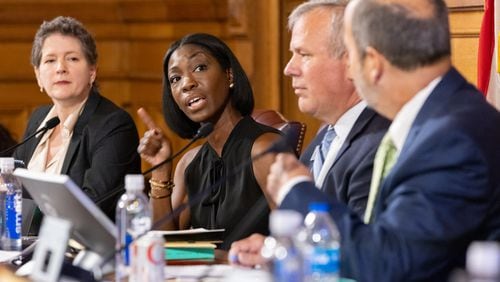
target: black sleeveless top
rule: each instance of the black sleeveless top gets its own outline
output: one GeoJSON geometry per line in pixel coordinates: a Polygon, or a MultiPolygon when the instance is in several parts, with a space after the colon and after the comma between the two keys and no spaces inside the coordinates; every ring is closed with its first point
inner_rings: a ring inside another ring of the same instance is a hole
{"type": "Polygon", "coordinates": [[[195,198],[197,194],[204,189],[208,189],[221,178],[228,178],[212,190],[209,195],[191,207],[191,225],[195,228],[203,227],[209,229],[225,228],[224,242],[220,247],[225,249],[229,248],[232,242],[246,237],[256,232],[266,235],[269,234],[268,226],[269,208],[261,189],[254,175],[252,164],[248,163],[246,167],[234,175],[229,175],[242,164],[250,161],[253,143],[260,135],[270,132],[281,134],[278,130],[256,122],[249,116],[242,118],[230,134],[222,150],[222,157],[219,157],[215,150],[206,142],[202,146],[197,154],[185,170],[185,180],[189,197],[191,199],[195,198]],[[256,204],[264,208],[252,208],[256,204]]]}

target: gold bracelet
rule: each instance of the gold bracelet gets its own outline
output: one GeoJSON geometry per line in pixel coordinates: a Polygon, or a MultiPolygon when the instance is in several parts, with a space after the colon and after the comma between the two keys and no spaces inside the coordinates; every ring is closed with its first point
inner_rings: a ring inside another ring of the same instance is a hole
{"type": "Polygon", "coordinates": [[[150,196],[151,197],[155,199],[159,199],[171,196],[173,189],[175,186],[174,182],[172,180],[164,181],[160,181],[152,179],[149,180],[149,182],[151,187],[150,194],[149,192],[150,196]]]}
{"type": "Polygon", "coordinates": [[[171,197],[171,193],[169,194],[164,195],[160,196],[156,196],[151,194],[152,193],[149,193],[149,197],[155,199],[161,199],[169,197],[171,197]]]}
{"type": "Polygon", "coordinates": [[[166,188],[173,185],[173,181],[171,179],[166,181],[161,181],[151,178],[149,181],[149,183],[153,186],[161,188],[166,188]]]}

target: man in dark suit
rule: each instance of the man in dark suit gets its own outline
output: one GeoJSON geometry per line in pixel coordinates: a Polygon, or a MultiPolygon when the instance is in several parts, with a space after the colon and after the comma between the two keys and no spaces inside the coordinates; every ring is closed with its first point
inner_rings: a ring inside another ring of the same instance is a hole
{"type": "MultiPolygon", "coordinates": [[[[285,75],[290,76],[295,93],[298,97],[298,106],[301,111],[316,118],[326,124],[306,149],[300,159],[308,166],[314,176],[316,186],[331,197],[345,203],[360,215],[364,215],[372,172],[373,159],[378,146],[391,121],[382,117],[366,106],[356,93],[355,88],[347,73],[347,54],[342,38],[343,13],[346,5],[338,1],[330,1],[316,2],[312,1],[303,3],[294,9],[289,18],[289,28],[292,32],[290,46],[292,56],[284,70],[285,75]],[[325,137],[331,129],[336,133],[324,155],[320,156],[325,137]]],[[[250,265],[254,263],[253,257],[259,259],[258,252],[264,240],[263,236],[256,235],[233,244],[232,253],[240,253],[240,264],[250,265]],[[255,250],[244,255],[244,249],[255,250]],[[251,256],[250,260],[244,259],[251,256]]]]}
{"type": "MultiPolygon", "coordinates": [[[[344,39],[349,52],[349,66],[357,89],[370,106],[393,122],[377,153],[369,200],[365,220],[366,224],[345,205],[335,200],[331,201],[331,215],[341,233],[342,273],[359,281],[446,281],[452,269],[464,266],[466,249],[473,240],[500,240],[500,149],[500,113],[488,104],[476,88],[471,85],[452,67],[448,15],[444,0],[409,1],[405,0],[355,0],[348,5],[346,12],[344,39]]],[[[287,154],[280,154],[270,170],[267,191],[276,200],[282,185],[297,178],[302,179],[308,175],[308,170],[287,154]]],[[[280,208],[291,208],[307,213],[307,203],[326,200],[322,193],[312,188],[313,182],[303,181],[295,185],[284,198],[280,208]]]]}

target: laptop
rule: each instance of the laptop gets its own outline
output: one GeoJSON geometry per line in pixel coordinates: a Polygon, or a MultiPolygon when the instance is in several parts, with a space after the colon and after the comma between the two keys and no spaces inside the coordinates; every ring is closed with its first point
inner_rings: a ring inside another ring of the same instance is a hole
{"type": "Polygon", "coordinates": [[[83,245],[86,249],[99,255],[104,259],[113,255],[116,241],[116,227],[113,223],[94,203],[67,175],[57,175],[40,172],[31,171],[21,168],[14,170],[14,174],[20,181],[44,214],[70,221],[72,225],[71,237],[79,243],[83,245]]]}

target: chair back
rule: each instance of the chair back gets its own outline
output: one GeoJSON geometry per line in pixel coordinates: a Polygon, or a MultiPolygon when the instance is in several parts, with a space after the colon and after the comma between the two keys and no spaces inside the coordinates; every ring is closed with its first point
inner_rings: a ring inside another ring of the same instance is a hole
{"type": "Polygon", "coordinates": [[[294,149],[296,156],[300,156],[303,145],[305,134],[307,128],[306,124],[298,121],[290,121],[287,119],[280,113],[274,110],[260,109],[254,109],[251,116],[252,116],[254,120],[262,124],[273,127],[283,132],[288,132],[291,137],[293,137],[292,140],[289,140],[294,149]]]}

